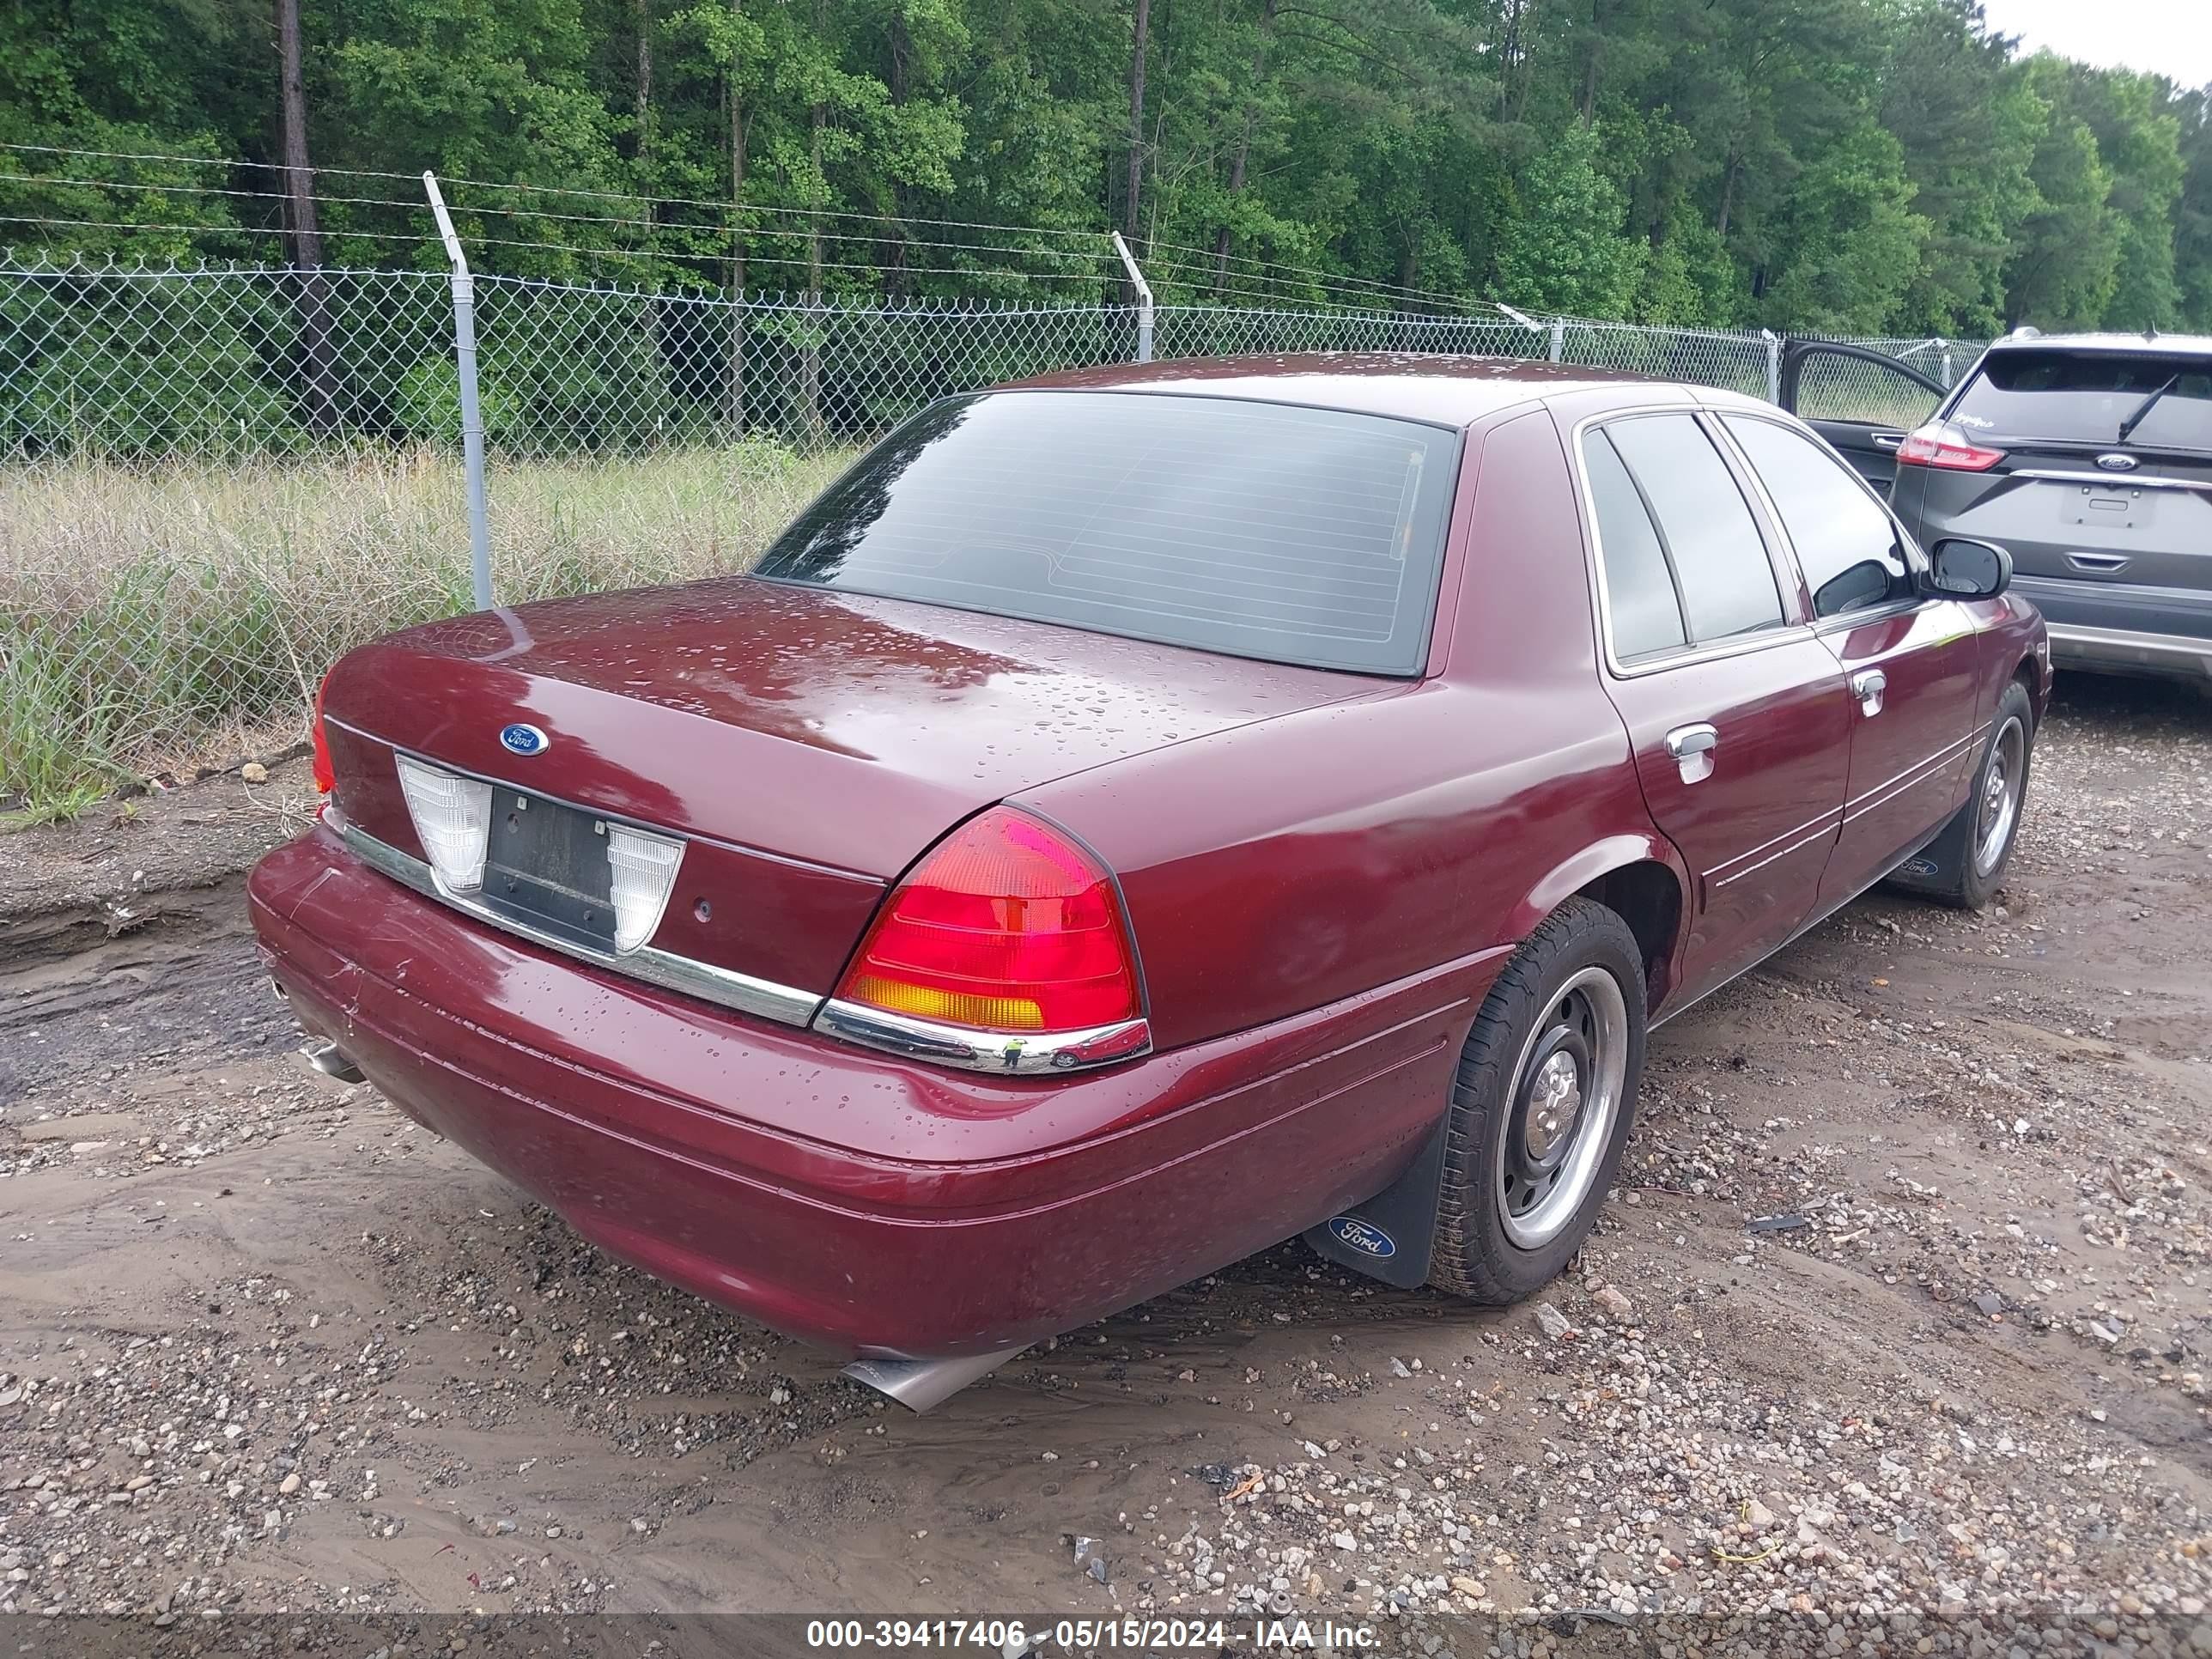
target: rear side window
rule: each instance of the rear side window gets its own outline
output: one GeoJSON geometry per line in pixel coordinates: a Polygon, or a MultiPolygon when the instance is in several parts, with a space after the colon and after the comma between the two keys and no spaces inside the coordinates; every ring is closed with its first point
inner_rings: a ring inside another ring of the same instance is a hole
{"type": "Polygon", "coordinates": [[[1635,483],[1603,429],[1590,433],[1584,445],[1585,463],[1595,510],[1606,585],[1608,621],[1614,654],[1625,662],[1686,644],[1686,636],[1680,601],[1662,546],[1635,483]]]}
{"type": "Polygon", "coordinates": [[[1812,592],[1816,617],[1832,617],[1908,598],[1915,589],[1894,524],[1849,469],[1799,432],[1764,419],[1723,416],[1768,492],[1812,592]]]}
{"type": "Polygon", "coordinates": [[[1784,621],[1779,593],[1760,533],[1735,478],[1695,418],[1685,414],[1632,417],[1611,422],[1603,428],[1649,506],[1673,571],[1692,640],[1705,644],[1779,625],[1784,621]]]}
{"type": "Polygon", "coordinates": [[[2126,441],[2142,446],[2212,451],[2212,357],[2143,352],[2005,348],[1991,351],[1961,393],[1948,418],[1977,435],[2017,440],[2043,439],[2106,445],[2119,443],[2121,425],[2135,416],[2154,393],[2160,393],[2126,441]]]}
{"type": "Polygon", "coordinates": [[[1062,624],[1289,664],[1401,676],[1417,673],[1425,659],[1457,457],[1457,434],[1397,419],[1206,397],[1112,392],[1012,392],[946,400],[923,411],[879,444],[804,513],[763,557],[761,576],[1062,624]]]}

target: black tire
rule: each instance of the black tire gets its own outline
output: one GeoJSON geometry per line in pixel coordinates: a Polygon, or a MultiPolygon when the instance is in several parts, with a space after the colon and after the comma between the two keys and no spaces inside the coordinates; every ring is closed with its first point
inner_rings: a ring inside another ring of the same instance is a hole
{"type": "Polygon", "coordinates": [[[1630,1132],[1646,1035],[1646,989],[1638,942],[1615,911],[1578,897],[1564,903],[1536,928],[1492,988],[1464,1044],[1452,1091],[1430,1284],[1482,1303],[1500,1305],[1528,1298],[1559,1274],[1588,1237],[1615,1175],[1630,1132]],[[1548,1186],[1528,1177],[1530,1149],[1559,1111],[1544,1116],[1542,1083],[1557,1081],[1561,1058],[1583,1085],[1570,1142],[1548,1186]],[[1582,1013],[1613,1015],[1607,983],[1618,996],[1618,1029],[1601,1057],[1582,1013]],[[1611,1097],[1602,1107],[1588,1111],[1593,1078],[1611,1097]],[[1558,1210],[1557,1226],[1529,1224],[1549,1216],[1547,1203],[1558,1210]],[[1516,1129],[1516,1152],[1509,1158],[1507,1137],[1516,1129]],[[1533,1206],[1515,1217],[1509,1207],[1526,1201],[1533,1206]],[[1527,1132],[1531,1115],[1540,1117],[1536,1133],[1527,1132]]]}
{"type": "Polygon", "coordinates": [[[1979,911],[1990,902],[2002,883],[2024,815],[2035,729],[2033,704],[2024,686],[2014,680],[2002,694],[1965,803],[1935,840],[1890,875],[1892,884],[1904,890],[1957,908],[1979,911]],[[2003,789],[2010,797],[2009,810],[1997,816],[2002,824],[1993,824],[1990,812],[1992,787],[2003,789]],[[1985,831],[1997,826],[2002,841],[1992,848],[1985,831]]]}

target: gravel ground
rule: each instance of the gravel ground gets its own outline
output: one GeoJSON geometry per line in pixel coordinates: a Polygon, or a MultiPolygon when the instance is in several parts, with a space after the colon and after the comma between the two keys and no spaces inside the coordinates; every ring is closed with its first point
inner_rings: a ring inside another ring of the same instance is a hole
{"type": "Polygon", "coordinates": [[[228,862],[283,833],[285,781],[211,780],[124,817],[20,836],[13,915],[44,915],[0,965],[0,1613],[106,1612],[170,1627],[216,1611],[318,1614],[838,1609],[896,1614],[1336,1613],[1449,1632],[1445,1613],[1501,1618],[1480,1643],[1523,1652],[1670,1614],[1695,1632],[1808,1651],[2212,1650],[2212,1446],[2206,1420],[2212,1081],[2212,703],[2152,686],[2068,678],[2039,746],[2023,842],[1999,906],[1972,918],[1877,894],[1655,1036],[1635,1140],[1598,1236],[1541,1304],[1496,1313],[1358,1280],[1290,1244],[1037,1350],[923,1419],[887,1407],[805,1349],[619,1267],[377,1098],[306,1072],[288,1018],[257,977],[228,862]],[[216,885],[155,893],[151,867],[216,885]]]}

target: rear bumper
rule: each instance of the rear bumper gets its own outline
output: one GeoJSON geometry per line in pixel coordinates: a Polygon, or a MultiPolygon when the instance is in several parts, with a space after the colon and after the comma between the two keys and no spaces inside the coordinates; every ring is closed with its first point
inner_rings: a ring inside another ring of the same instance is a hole
{"type": "Polygon", "coordinates": [[[2036,605],[2045,616],[2056,664],[2084,668],[2197,679],[2212,677],[2212,593],[2105,581],[2075,581],[2020,576],[2014,586],[2036,605]]]}
{"type": "Polygon", "coordinates": [[[2135,632],[2052,623],[2049,624],[2054,661],[2063,665],[2111,672],[2212,679],[2212,642],[2180,636],[2135,632]]]}
{"type": "Polygon", "coordinates": [[[395,1104],[552,1207],[594,1243],[647,1271],[840,1355],[936,1357],[1017,1346],[1109,1314],[1300,1231],[1385,1186],[1413,1156],[1442,1109],[1460,1040],[1503,955],[1494,952],[1242,1035],[1071,1078],[1005,1079],[945,1071],[745,1017],[569,960],[482,927],[377,873],[321,828],[263,860],[248,884],[252,917],[273,974],[310,1031],[338,1043],[395,1104]]]}

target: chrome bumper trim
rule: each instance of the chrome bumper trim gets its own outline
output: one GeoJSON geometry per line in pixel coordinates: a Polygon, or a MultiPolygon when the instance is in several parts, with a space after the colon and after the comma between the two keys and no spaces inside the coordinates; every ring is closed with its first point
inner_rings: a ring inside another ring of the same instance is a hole
{"type": "Polygon", "coordinates": [[[429,866],[346,823],[337,828],[346,845],[368,865],[416,892],[490,927],[586,963],[749,1014],[795,1026],[807,1026],[823,1002],[819,995],[757,978],[647,945],[619,957],[583,947],[496,914],[482,904],[440,886],[429,866]]]}
{"type": "Polygon", "coordinates": [[[2063,666],[2069,662],[2086,665],[2135,666],[2193,671],[2212,676],[2212,640],[2045,621],[2054,660],[2063,666]]]}
{"type": "Polygon", "coordinates": [[[2136,489],[2212,493],[2212,480],[2176,477],[2154,474],[2080,471],[2055,468],[2015,468],[2006,473],[1990,475],[2098,487],[2105,489],[2136,489]]]}
{"type": "Polygon", "coordinates": [[[1032,1036],[971,1030],[908,1018],[833,998],[823,1004],[813,1024],[817,1030],[853,1042],[938,1064],[1002,1075],[1028,1076],[1063,1073],[1076,1069],[1137,1058],[1152,1050],[1148,1023],[1143,1018],[1076,1031],[1032,1036]]]}

